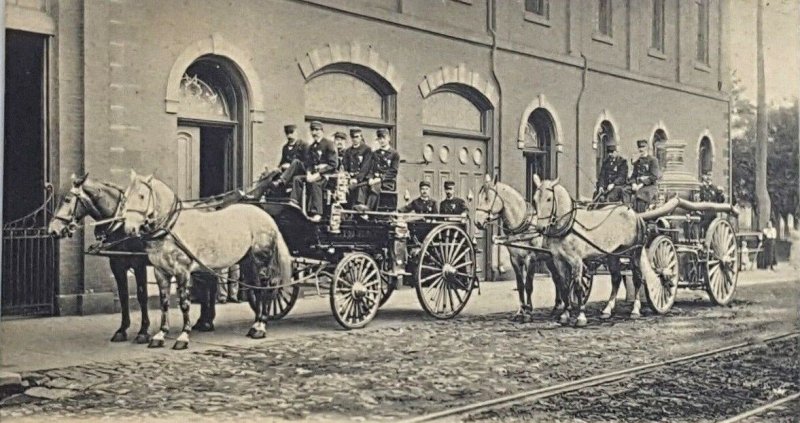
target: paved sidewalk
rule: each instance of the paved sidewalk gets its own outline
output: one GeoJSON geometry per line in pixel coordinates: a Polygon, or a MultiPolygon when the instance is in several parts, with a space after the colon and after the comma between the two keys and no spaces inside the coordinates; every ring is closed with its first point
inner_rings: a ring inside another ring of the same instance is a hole
{"type": "MultiPolygon", "coordinates": [[[[150,356],[154,354],[186,354],[168,349],[151,349],[130,342],[112,343],[108,341],[119,325],[119,314],[21,319],[0,322],[0,372],[21,372],[77,365],[98,361],[107,361],[150,356]]],[[[287,317],[270,325],[268,335],[271,339],[342,330],[332,318],[327,294],[320,297],[314,296],[300,299],[287,317]]],[[[247,303],[218,305],[216,331],[212,333],[193,333],[188,353],[221,345],[250,346],[257,342],[244,336],[252,322],[252,313],[247,303]]],[[[480,296],[476,290],[462,314],[467,315],[483,315],[493,313],[513,313],[519,306],[514,281],[482,282],[480,296]]],[[[366,329],[400,326],[432,320],[421,309],[413,288],[405,287],[394,294],[366,329]]],[[[744,286],[800,280],[797,270],[782,262],[777,271],[747,271],[740,273],[739,286],[744,286]]],[[[554,287],[547,276],[536,277],[534,292],[535,307],[551,308],[555,297],[554,287]]],[[[610,284],[607,276],[597,278],[589,301],[606,301],[610,292],[610,284]]],[[[699,291],[679,290],[679,301],[705,297],[704,293],[699,291]]],[[[127,334],[132,340],[138,330],[139,312],[133,312],[132,318],[133,323],[127,334]]],[[[180,328],[180,312],[173,308],[170,314],[170,321],[174,329],[180,328]]],[[[151,331],[158,327],[160,316],[157,310],[150,309],[151,331]]],[[[194,320],[199,316],[199,306],[193,304],[191,313],[194,320]]],[[[625,299],[624,287],[618,297],[625,299]]]]}

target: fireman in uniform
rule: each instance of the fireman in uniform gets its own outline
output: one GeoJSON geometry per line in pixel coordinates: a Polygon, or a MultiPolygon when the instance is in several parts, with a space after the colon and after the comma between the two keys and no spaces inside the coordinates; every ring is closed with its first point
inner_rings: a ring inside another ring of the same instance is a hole
{"type": "Polygon", "coordinates": [[[399,155],[390,145],[391,138],[388,129],[377,129],[377,138],[379,146],[376,150],[374,150],[369,161],[369,165],[363,168],[367,171],[359,175],[358,179],[365,181],[367,185],[359,187],[357,203],[354,207],[355,210],[362,211],[375,210],[378,204],[379,196],[382,190],[393,191],[396,189],[396,181],[400,159],[399,155]]]}
{"type": "Polygon", "coordinates": [[[297,205],[301,204],[304,184],[309,194],[310,199],[307,212],[311,221],[317,222],[321,221],[323,210],[323,189],[326,182],[324,175],[335,171],[338,164],[336,149],[332,141],[324,137],[323,124],[318,121],[313,121],[309,124],[313,142],[308,147],[302,166],[290,166],[284,174],[295,174],[292,178],[293,186],[291,197],[292,202],[297,205]]]}
{"type": "Polygon", "coordinates": [[[455,182],[451,181],[447,181],[444,183],[445,199],[440,202],[439,209],[440,213],[443,214],[460,215],[467,214],[469,210],[464,200],[455,196],[455,182]]]}
{"type": "Polygon", "coordinates": [[[282,149],[281,157],[279,162],[278,169],[268,172],[265,170],[255,187],[249,192],[245,194],[247,198],[259,199],[265,194],[285,184],[288,179],[284,179],[282,174],[286,172],[289,168],[293,166],[293,161],[295,167],[301,166],[304,160],[307,147],[303,141],[297,138],[296,125],[290,124],[284,126],[284,132],[287,140],[282,149]]]}
{"type": "Polygon", "coordinates": [[[607,155],[602,164],[600,174],[596,186],[596,192],[594,197],[597,202],[625,202],[625,187],[628,176],[628,166],[627,162],[619,153],[615,142],[612,139],[606,146],[607,155]]]}
{"type": "Polygon", "coordinates": [[[351,147],[345,150],[342,161],[342,170],[347,173],[350,178],[350,182],[351,188],[349,192],[349,197],[351,203],[357,198],[359,189],[358,184],[362,184],[366,181],[358,178],[366,178],[372,154],[372,150],[364,141],[362,128],[350,128],[351,147]]]}
{"type": "Polygon", "coordinates": [[[401,212],[407,213],[412,212],[420,214],[437,214],[438,212],[436,201],[430,197],[430,193],[431,183],[423,180],[419,184],[420,196],[399,210],[401,212]]]}
{"type": "Polygon", "coordinates": [[[658,181],[661,177],[661,173],[657,159],[649,154],[648,141],[643,139],[636,141],[638,150],[640,157],[633,164],[633,171],[629,180],[632,197],[632,206],[636,212],[643,212],[658,198],[658,181]]]}

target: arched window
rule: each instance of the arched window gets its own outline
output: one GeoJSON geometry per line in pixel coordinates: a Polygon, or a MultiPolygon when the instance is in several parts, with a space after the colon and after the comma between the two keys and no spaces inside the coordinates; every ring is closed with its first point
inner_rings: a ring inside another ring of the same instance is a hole
{"type": "Polygon", "coordinates": [[[606,146],[610,143],[617,142],[616,132],[611,122],[603,119],[595,136],[596,138],[597,151],[596,168],[596,175],[599,179],[602,164],[606,157],[606,146]]]}
{"type": "Polygon", "coordinates": [[[698,176],[701,177],[705,174],[712,172],[713,166],[713,152],[711,142],[708,136],[704,136],[700,142],[698,154],[698,176]]]}
{"type": "Polygon", "coordinates": [[[325,124],[325,133],[328,138],[332,138],[332,134],[338,130],[347,133],[348,127],[357,126],[365,129],[364,139],[370,144],[375,138],[375,131],[365,131],[369,129],[387,128],[391,129],[393,144],[395,140],[394,132],[396,117],[396,92],[385,79],[372,70],[364,66],[351,63],[335,63],[318,70],[307,81],[304,89],[305,97],[306,121],[319,120],[325,124]]]}
{"type": "Polygon", "coordinates": [[[653,154],[657,159],[659,163],[659,167],[663,170],[666,164],[666,153],[665,144],[667,140],[667,134],[663,129],[659,128],[654,133],[652,138],[653,154]]]}
{"type": "Polygon", "coordinates": [[[179,86],[178,127],[176,138],[178,152],[177,171],[177,190],[180,197],[185,199],[215,195],[242,186],[244,179],[244,157],[247,153],[249,134],[249,113],[247,85],[237,67],[228,59],[220,56],[208,55],[196,60],[186,69],[179,86]]]}
{"type": "Polygon", "coordinates": [[[553,147],[556,143],[556,131],[553,117],[547,109],[541,107],[536,109],[529,115],[526,127],[524,148],[523,152],[526,159],[526,186],[527,198],[531,198],[534,191],[532,180],[533,175],[537,174],[544,179],[554,179],[557,175],[557,167],[555,161],[555,156],[553,147]]]}

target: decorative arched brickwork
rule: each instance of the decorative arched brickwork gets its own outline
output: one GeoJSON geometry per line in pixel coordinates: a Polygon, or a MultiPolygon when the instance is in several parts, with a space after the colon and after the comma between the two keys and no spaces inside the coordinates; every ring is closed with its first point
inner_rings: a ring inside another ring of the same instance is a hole
{"type": "Polygon", "coordinates": [[[492,109],[496,108],[499,102],[499,98],[497,90],[494,84],[489,79],[483,78],[478,72],[467,69],[466,65],[462,63],[455,67],[445,66],[424,76],[418,87],[423,98],[426,98],[439,89],[446,86],[458,85],[472,88],[476,92],[481,94],[490,105],[492,109]]]}
{"type": "Polygon", "coordinates": [[[395,92],[399,92],[402,84],[397,75],[394,65],[382,58],[374,48],[370,45],[365,46],[356,42],[345,44],[329,44],[325,46],[308,52],[303,56],[297,59],[301,72],[306,80],[313,78],[320,71],[331,65],[342,63],[350,63],[368,68],[387,81],[395,92]]]}
{"type": "Polygon", "coordinates": [[[165,96],[165,108],[167,113],[177,114],[179,110],[180,98],[180,83],[186,69],[201,56],[214,55],[227,58],[239,71],[244,81],[249,98],[250,118],[252,122],[263,122],[265,113],[263,102],[263,94],[260,79],[247,54],[218,34],[213,34],[208,37],[197,41],[186,48],[176,59],[170,71],[165,96]]]}
{"type": "Polygon", "coordinates": [[[544,94],[539,94],[526,108],[522,114],[520,119],[520,123],[518,131],[518,141],[525,141],[526,129],[530,116],[535,110],[540,108],[547,111],[552,119],[555,130],[555,143],[553,147],[558,144],[563,144],[563,133],[558,114],[555,109],[547,100],[544,94]]]}

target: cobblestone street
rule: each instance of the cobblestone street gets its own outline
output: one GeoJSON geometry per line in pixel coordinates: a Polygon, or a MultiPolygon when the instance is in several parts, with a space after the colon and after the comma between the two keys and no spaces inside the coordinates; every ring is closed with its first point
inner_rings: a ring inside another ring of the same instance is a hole
{"type": "Polygon", "coordinates": [[[590,326],[584,329],[564,328],[548,320],[548,310],[538,308],[535,323],[510,323],[508,313],[464,316],[450,321],[414,321],[399,327],[385,327],[347,332],[340,331],[259,342],[249,347],[223,346],[201,351],[146,355],[135,360],[103,362],[22,374],[30,388],[23,394],[8,398],[0,409],[1,421],[30,420],[48,417],[133,419],[189,416],[215,420],[248,417],[277,420],[323,420],[374,421],[401,418],[494,397],[734,343],[749,337],[796,329],[797,293],[794,282],[741,287],[731,308],[713,307],[701,293],[684,295],[668,316],[647,315],[636,321],[628,319],[629,303],[618,304],[617,318],[602,322],[597,319],[602,303],[589,304],[590,326]]]}

